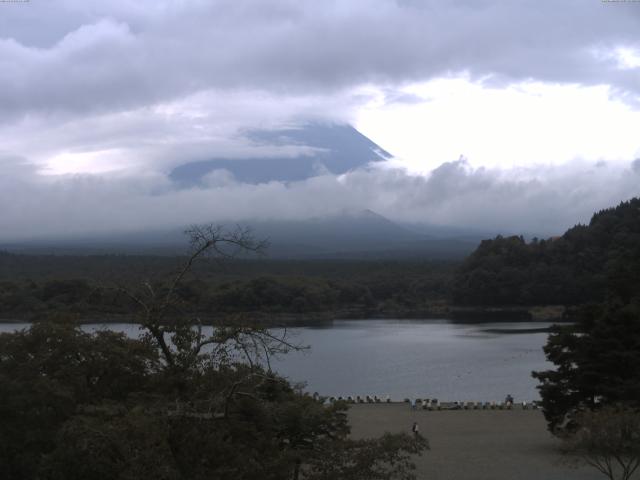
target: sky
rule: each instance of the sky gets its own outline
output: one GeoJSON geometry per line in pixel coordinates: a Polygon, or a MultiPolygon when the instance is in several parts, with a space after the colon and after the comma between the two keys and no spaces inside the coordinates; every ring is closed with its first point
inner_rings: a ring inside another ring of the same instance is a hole
{"type": "Polygon", "coordinates": [[[490,1],[486,0],[323,0],[142,0],[138,1],[34,0],[0,4],[0,240],[146,229],[200,222],[233,222],[255,218],[303,218],[369,208],[395,221],[466,227],[509,233],[557,234],[576,223],[588,221],[592,212],[640,194],[640,2],[589,0],[490,1]],[[186,162],[216,157],[241,158],[274,156],[292,146],[256,145],[245,132],[286,128],[311,122],[350,123],[395,157],[382,167],[366,167],[338,176],[327,172],[301,182],[248,185],[222,175],[223,181],[187,190],[174,187],[167,176],[171,169],[186,162]]]}

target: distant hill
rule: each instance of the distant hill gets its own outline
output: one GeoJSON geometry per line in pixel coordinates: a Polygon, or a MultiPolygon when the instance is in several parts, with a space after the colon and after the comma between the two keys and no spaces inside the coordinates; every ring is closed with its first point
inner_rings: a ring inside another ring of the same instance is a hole
{"type": "MultiPolygon", "coordinates": [[[[431,236],[415,232],[399,225],[369,210],[357,212],[347,212],[337,215],[300,220],[261,220],[242,222],[242,226],[250,226],[256,238],[269,240],[270,244],[267,254],[272,258],[308,259],[313,258],[343,258],[356,259],[379,258],[403,258],[460,259],[469,254],[479,241],[478,237],[452,235],[446,238],[441,230],[438,236],[431,236]]],[[[172,229],[97,236],[81,238],[63,238],[0,246],[9,251],[22,253],[91,254],[113,253],[174,255],[185,253],[187,240],[181,229],[172,229]]]]}
{"type": "Polygon", "coordinates": [[[588,225],[578,225],[570,229],[563,236],[528,242],[518,236],[506,237],[499,236],[492,240],[484,240],[458,270],[454,284],[453,294],[455,303],[471,305],[493,305],[578,304],[603,301],[608,295],[614,295],[625,302],[640,292],[640,198],[634,198],[615,207],[595,213],[588,225]]]}
{"type": "Polygon", "coordinates": [[[257,236],[269,238],[271,243],[270,254],[275,257],[300,258],[320,257],[325,258],[387,258],[400,257],[461,258],[470,252],[477,243],[477,238],[473,240],[452,238],[443,239],[418,233],[397,224],[369,210],[365,211],[299,221],[284,221],[256,222],[252,224],[257,236]]]}
{"type": "Polygon", "coordinates": [[[243,183],[262,183],[272,181],[298,181],[314,176],[323,171],[328,171],[334,174],[341,174],[376,161],[390,159],[391,155],[350,125],[310,123],[296,128],[280,130],[255,130],[247,133],[248,139],[260,145],[277,146],[299,146],[310,147],[304,155],[293,156],[231,159],[215,157],[204,161],[187,162],[171,171],[169,177],[177,186],[185,188],[202,185],[206,175],[216,170],[225,170],[231,173],[236,180],[243,183]]]}

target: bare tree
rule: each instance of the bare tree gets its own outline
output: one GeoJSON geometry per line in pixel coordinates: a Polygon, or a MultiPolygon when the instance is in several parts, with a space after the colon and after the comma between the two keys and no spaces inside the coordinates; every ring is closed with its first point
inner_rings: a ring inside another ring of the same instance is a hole
{"type": "Polygon", "coordinates": [[[138,320],[148,339],[157,345],[167,368],[192,368],[205,358],[222,363],[241,357],[252,366],[264,359],[267,369],[271,370],[269,358],[273,355],[300,348],[288,341],[285,328],[278,335],[266,328],[245,322],[241,317],[212,322],[212,332],[206,336],[203,331],[200,317],[186,314],[182,311],[183,301],[178,293],[180,287],[192,270],[197,261],[207,256],[219,259],[233,258],[242,253],[262,254],[268,246],[267,242],[256,240],[249,229],[240,227],[230,230],[218,225],[192,226],[185,232],[189,239],[189,253],[185,261],[167,282],[153,282],[147,278],[138,288],[117,287],[138,306],[138,320]]]}
{"type": "Polygon", "coordinates": [[[576,422],[580,427],[574,432],[565,436],[567,452],[580,455],[589,464],[611,480],[629,480],[640,465],[640,412],[633,410],[612,406],[593,411],[586,411],[577,416],[576,422]]]}

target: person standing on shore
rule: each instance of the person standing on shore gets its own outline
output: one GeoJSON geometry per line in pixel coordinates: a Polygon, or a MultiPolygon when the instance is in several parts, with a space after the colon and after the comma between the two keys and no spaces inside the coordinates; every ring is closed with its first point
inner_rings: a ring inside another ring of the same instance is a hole
{"type": "Polygon", "coordinates": [[[412,426],[412,431],[415,437],[419,435],[419,427],[417,423],[418,422],[414,422],[412,426]]]}

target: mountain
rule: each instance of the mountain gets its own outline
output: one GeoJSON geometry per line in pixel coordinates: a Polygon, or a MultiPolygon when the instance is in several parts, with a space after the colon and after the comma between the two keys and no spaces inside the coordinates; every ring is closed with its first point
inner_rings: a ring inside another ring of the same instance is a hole
{"type": "MultiPolygon", "coordinates": [[[[266,220],[240,221],[242,225],[252,227],[257,238],[267,238],[270,242],[269,256],[276,258],[378,258],[411,257],[434,258],[461,258],[472,251],[482,237],[474,232],[416,225],[409,226],[399,225],[372,211],[367,210],[358,212],[346,212],[330,216],[296,220],[266,220]]],[[[297,150],[305,153],[293,156],[234,159],[214,157],[208,160],[186,163],[175,168],[169,175],[176,188],[189,188],[207,185],[207,175],[217,170],[227,170],[238,182],[257,183],[273,181],[287,182],[303,180],[325,171],[340,174],[376,162],[390,159],[391,155],[350,125],[318,123],[308,123],[298,127],[276,130],[255,130],[247,132],[246,136],[253,144],[274,147],[305,147],[297,150]]],[[[0,249],[23,253],[102,254],[114,253],[171,255],[185,253],[187,244],[181,228],[173,228],[77,237],[40,239],[9,245],[0,245],[0,249]]]]}
{"type": "Polygon", "coordinates": [[[303,155],[291,156],[231,159],[214,157],[208,160],[189,162],[177,167],[170,172],[169,177],[178,187],[187,188],[202,185],[206,175],[217,170],[225,170],[231,173],[236,180],[243,183],[262,183],[272,181],[299,181],[316,175],[320,172],[328,171],[334,174],[342,174],[372,162],[390,159],[391,155],[350,125],[309,123],[297,128],[274,130],[250,130],[246,135],[254,144],[279,147],[288,146],[308,147],[303,155]]]}
{"type": "Polygon", "coordinates": [[[477,239],[471,242],[451,238],[443,239],[420,234],[395,223],[380,215],[369,210],[299,221],[256,222],[251,225],[257,235],[267,237],[271,243],[270,255],[275,257],[296,258],[385,258],[410,257],[447,258],[461,258],[472,251],[477,244],[477,239]]]}
{"type": "MultiPolygon", "coordinates": [[[[478,238],[447,238],[424,235],[405,228],[370,210],[356,212],[347,212],[337,215],[300,220],[261,220],[242,222],[242,226],[250,226],[256,239],[268,239],[270,246],[266,254],[272,258],[403,258],[411,257],[430,258],[461,258],[471,252],[478,242],[478,238]]],[[[146,231],[78,238],[61,238],[10,245],[0,245],[0,249],[23,253],[90,254],[114,253],[175,255],[186,252],[187,240],[181,229],[146,231]]]]}

